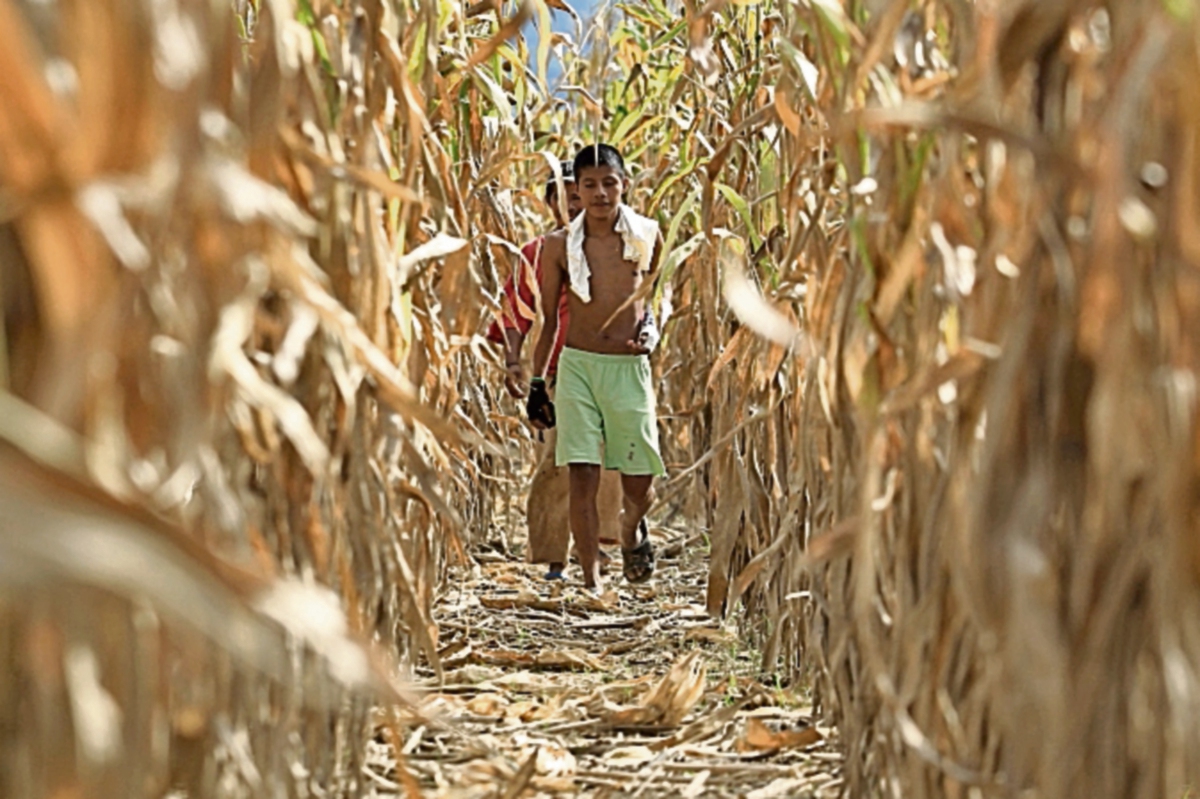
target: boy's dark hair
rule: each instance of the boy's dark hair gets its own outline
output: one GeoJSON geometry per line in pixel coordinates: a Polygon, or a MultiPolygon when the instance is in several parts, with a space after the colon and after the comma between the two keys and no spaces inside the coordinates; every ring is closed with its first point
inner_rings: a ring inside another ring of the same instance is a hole
{"type": "Polygon", "coordinates": [[[574,160],[574,174],[577,176],[581,174],[583,169],[601,166],[607,166],[613,168],[623,176],[627,175],[623,158],[614,146],[598,143],[592,145],[588,145],[579,151],[574,160]]]}
{"type": "MultiPolygon", "coordinates": [[[[573,163],[569,161],[560,161],[560,169],[563,184],[574,183],[573,163]]],[[[552,174],[547,181],[545,186],[544,195],[545,201],[550,204],[557,191],[557,182],[552,174]]]]}

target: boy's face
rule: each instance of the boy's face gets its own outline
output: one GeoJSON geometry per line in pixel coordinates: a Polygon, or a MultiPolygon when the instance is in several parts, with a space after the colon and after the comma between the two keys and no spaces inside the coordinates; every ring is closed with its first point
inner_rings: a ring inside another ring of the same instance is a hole
{"type": "Polygon", "coordinates": [[[626,179],[620,171],[610,166],[603,165],[584,168],[577,177],[579,193],[584,210],[588,215],[597,219],[610,219],[615,213],[626,187],[626,179]]]}
{"type": "Polygon", "coordinates": [[[562,226],[577,216],[583,208],[582,202],[576,182],[564,181],[563,185],[567,200],[566,204],[568,219],[562,219],[562,206],[560,205],[557,191],[552,191],[549,200],[552,213],[558,225],[562,226]]]}

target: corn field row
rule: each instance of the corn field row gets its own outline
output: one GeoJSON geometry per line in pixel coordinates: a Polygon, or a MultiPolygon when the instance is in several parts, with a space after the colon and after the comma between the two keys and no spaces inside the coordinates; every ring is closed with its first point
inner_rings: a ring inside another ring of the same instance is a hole
{"type": "Polygon", "coordinates": [[[501,383],[502,362],[482,335],[522,243],[546,225],[537,201],[549,164],[597,138],[615,144],[634,167],[630,204],[662,223],[675,308],[654,363],[667,469],[653,514],[690,526],[710,549],[708,612],[736,616],[763,649],[763,670],[810,682],[846,748],[849,796],[1185,796],[1200,783],[1200,547],[1197,532],[1197,266],[1200,26],[1191,2],[777,0],[608,2],[589,20],[556,2],[458,4],[441,0],[0,0],[0,295],[3,317],[0,442],[0,796],[279,795],[359,795],[368,732],[405,723],[404,667],[438,659],[431,608],[447,564],[465,562],[473,545],[508,537],[534,441],[501,383]],[[552,33],[551,14],[573,18],[573,33],[552,33]],[[518,34],[538,27],[538,48],[518,34]]]}

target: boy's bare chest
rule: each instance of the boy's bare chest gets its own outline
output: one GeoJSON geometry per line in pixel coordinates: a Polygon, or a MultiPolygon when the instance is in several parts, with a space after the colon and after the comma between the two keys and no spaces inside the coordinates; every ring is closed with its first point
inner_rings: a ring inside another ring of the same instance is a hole
{"type": "Polygon", "coordinates": [[[595,284],[597,278],[605,282],[614,281],[623,284],[632,278],[637,278],[639,274],[637,262],[624,259],[624,241],[618,236],[599,238],[590,238],[584,241],[584,253],[595,284]]]}
{"type": "Polygon", "coordinates": [[[623,242],[620,236],[588,237],[584,239],[584,251],[590,265],[594,267],[599,265],[603,262],[615,261],[620,262],[623,258],[623,242]]]}
{"type": "Polygon", "coordinates": [[[634,292],[640,283],[641,275],[636,262],[623,259],[623,242],[618,236],[611,239],[603,239],[585,242],[584,250],[589,265],[591,290],[594,303],[599,308],[607,309],[623,302],[634,292]]]}

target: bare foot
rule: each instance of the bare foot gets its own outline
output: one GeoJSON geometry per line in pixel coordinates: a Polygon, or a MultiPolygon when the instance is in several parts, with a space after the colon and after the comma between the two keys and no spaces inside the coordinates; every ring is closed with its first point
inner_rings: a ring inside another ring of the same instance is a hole
{"type": "Polygon", "coordinates": [[[603,592],[603,580],[599,561],[594,565],[591,571],[584,571],[584,587],[588,590],[594,592],[598,595],[603,592]]]}

